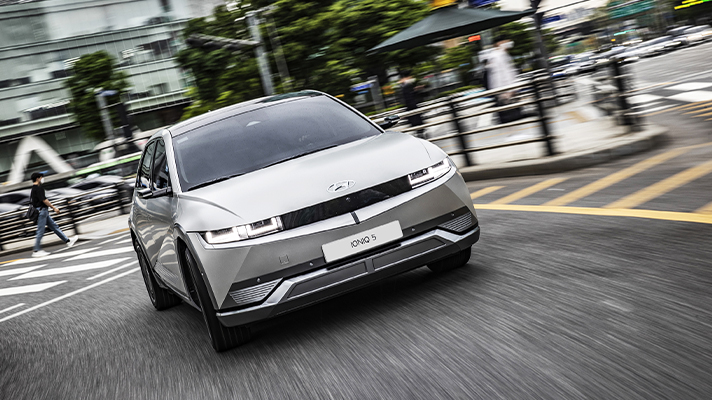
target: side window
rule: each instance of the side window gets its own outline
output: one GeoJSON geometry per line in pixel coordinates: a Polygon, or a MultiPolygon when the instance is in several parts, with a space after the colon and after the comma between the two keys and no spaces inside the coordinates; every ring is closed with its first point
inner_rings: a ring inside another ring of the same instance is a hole
{"type": "Polygon", "coordinates": [[[164,141],[160,139],[157,143],[154,158],[151,181],[153,190],[157,190],[164,189],[170,186],[169,168],[168,167],[164,141]]]}
{"type": "Polygon", "coordinates": [[[144,151],[143,157],[138,171],[136,184],[136,188],[139,189],[149,188],[150,182],[150,175],[151,165],[155,148],[155,142],[149,143],[144,151]]]}

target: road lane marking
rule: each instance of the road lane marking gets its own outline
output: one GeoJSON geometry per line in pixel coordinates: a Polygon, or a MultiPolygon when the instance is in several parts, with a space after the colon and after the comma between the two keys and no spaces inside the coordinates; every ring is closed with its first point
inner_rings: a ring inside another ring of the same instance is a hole
{"type": "Polygon", "coordinates": [[[712,202],[702,207],[695,211],[696,213],[707,214],[712,214],[712,202]]]}
{"type": "Polygon", "coordinates": [[[128,239],[127,239],[114,243],[117,244],[122,244],[131,243],[132,241],[132,239],[130,238],[128,239]]]}
{"type": "Polygon", "coordinates": [[[569,204],[615,184],[633,176],[650,168],[680,155],[690,150],[686,148],[679,148],[662,153],[644,160],[624,169],[611,174],[598,180],[573,191],[543,204],[545,206],[563,206],[569,204]]]}
{"type": "Polygon", "coordinates": [[[0,289],[0,296],[7,296],[28,293],[33,293],[43,291],[50,288],[66,282],[68,281],[59,281],[57,282],[52,282],[22,286],[6,288],[0,289]]]}
{"type": "Polygon", "coordinates": [[[98,248],[90,248],[88,249],[77,250],[65,253],[57,254],[51,254],[47,256],[36,258],[30,258],[20,259],[11,263],[6,264],[6,266],[15,265],[25,264],[35,262],[39,262],[65,257],[69,257],[86,253],[90,252],[98,248]]]}
{"type": "Polygon", "coordinates": [[[30,267],[19,268],[6,270],[0,270],[0,276],[4,276],[13,275],[23,274],[42,267],[46,266],[46,264],[45,264],[43,265],[42,265],[30,267]]]}
{"type": "Polygon", "coordinates": [[[13,260],[9,260],[0,262],[0,265],[5,264],[7,264],[15,262],[21,260],[19,259],[15,259],[13,260]]]}
{"type": "Polygon", "coordinates": [[[107,256],[114,255],[126,252],[134,251],[134,247],[128,246],[130,247],[125,247],[106,250],[89,253],[84,254],[80,255],[64,260],[65,261],[74,261],[87,259],[107,256]]]}
{"type": "Polygon", "coordinates": [[[664,88],[664,90],[687,91],[697,90],[706,88],[712,85],[712,83],[708,82],[690,82],[686,83],[682,83],[675,86],[669,87],[664,88]]]}
{"type": "Polygon", "coordinates": [[[712,160],[688,169],[656,183],[638,191],[630,195],[604,206],[604,208],[633,208],[658,197],[690,182],[707,174],[712,172],[712,160]]]}
{"type": "Polygon", "coordinates": [[[88,278],[86,279],[89,280],[93,280],[98,278],[112,273],[128,267],[134,264],[138,263],[138,261],[137,260],[113,269],[103,272],[88,278]]]}
{"type": "Polygon", "coordinates": [[[708,224],[712,224],[712,215],[708,214],[662,211],[635,209],[612,209],[579,207],[514,205],[506,204],[473,204],[477,210],[514,211],[554,213],[581,215],[600,216],[629,217],[670,221],[683,222],[690,222],[708,224]]]}
{"type": "Polygon", "coordinates": [[[484,188],[470,194],[471,199],[475,199],[483,196],[498,190],[504,187],[505,186],[492,186],[490,187],[484,188]]]}
{"type": "Polygon", "coordinates": [[[99,243],[99,245],[103,245],[110,242],[118,240],[123,238],[123,236],[118,236],[118,237],[103,241],[104,242],[99,243]]]}
{"type": "Polygon", "coordinates": [[[130,259],[128,258],[121,258],[119,259],[102,261],[75,266],[54,268],[32,271],[10,279],[11,280],[15,280],[33,278],[55,275],[71,273],[94,269],[99,269],[108,267],[130,259]]]}
{"type": "Polygon", "coordinates": [[[698,107],[704,106],[712,103],[711,101],[701,101],[693,103],[677,106],[654,112],[648,112],[641,115],[646,116],[651,116],[672,111],[691,109],[698,107]]]}
{"type": "Polygon", "coordinates": [[[551,178],[538,183],[533,185],[514,193],[499,199],[490,204],[507,204],[518,200],[540,191],[548,188],[562,182],[568,178],[551,178]]]}
{"type": "Polygon", "coordinates": [[[668,98],[673,100],[691,102],[689,103],[704,101],[712,101],[712,92],[703,90],[697,90],[695,91],[690,91],[677,94],[672,96],[668,96],[668,98]]]}
{"type": "Polygon", "coordinates": [[[92,284],[88,286],[66,294],[45,302],[0,319],[0,322],[4,322],[11,319],[46,306],[83,292],[93,288],[130,274],[139,270],[141,268],[135,268],[120,274],[113,276],[102,281],[97,282],[92,284]]]}
{"type": "Polygon", "coordinates": [[[6,308],[2,310],[0,310],[0,314],[7,312],[25,305],[25,303],[20,303],[13,306],[6,308]]]}
{"type": "Polygon", "coordinates": [[[687,115],[692,114],[697,114],[711,111],[712,109],[712,107],[708,107],[704,108],[700,108],[696,110],[684,112],[686,113],[683,113],[687,115]]]}

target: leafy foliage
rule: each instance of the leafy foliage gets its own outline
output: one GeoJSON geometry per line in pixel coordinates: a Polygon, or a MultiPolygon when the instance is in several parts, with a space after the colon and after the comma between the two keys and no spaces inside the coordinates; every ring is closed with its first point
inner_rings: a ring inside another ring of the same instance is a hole
{"type": "MultiPolygon", "coordinates": [[[[292,90],[315,89],[342,96],[348,101],[351,95],[350,86],[373,75],[377,75],[385,83],[387,66],[411,67],[438,54],[440,49],[431,47],[374,55],[367,54],[368,50],[427,15],[429,8],[426,0],[393,0],[385,2],[378,0],[349,1],[345,0],[278,0],[273,3],[275,9],[263,22],[271,24],[279,37],[291,80],[292,90]]],[[[177,60],[182,67],[191,71],[194,78],[194,86],[189,93],[195,102],[185,110],[183,119],[220,107],[263,95],[258,67],[251,48],[232,53],[225,50],[212,50],[189,48],[178,53],[177,60]]],[[[218,6],[211,20],[203,18],[191,20],[184,31],[185,38],[195,33],[232,38],[251,39],[244,24],[234,23],[235,19],[246,14],[244,9],[229,11],[223,6],[218,6]]],[[[270,30],[263,25],[263,40],[270,46],[270,30]]],[[[275,60],[271,59],[272,71],[277,71],[275,60]]],[[[253,5],[265,5],[266,0],[260,0],[253,5]]],[[[282,91],[282,85],[276,84],[276,91],[282,91]]],[[[276,52],[268,46],[270,57],[276,52]]]]}
{"type": "MultiPolygon", "coordinates": [[[[104,140],[105,134],[98,106],[96,102],[95,93],[96,89],[115,90],[119,93],[106,99],[108,104],[119,101],[121,93],[125,92],[128,86],[127,77],[124,72],[115,70],[115,61],[105,50],[81,56],[72,69],[73,75],[65,81],[65,86],[70,90],[72,98],[70,107],[77,122],[80,126],[82,133],[88,137],[97,140],[104,140]]],[[[118,126],[118,121],[114,121],[114,126],[118,126]]]]}

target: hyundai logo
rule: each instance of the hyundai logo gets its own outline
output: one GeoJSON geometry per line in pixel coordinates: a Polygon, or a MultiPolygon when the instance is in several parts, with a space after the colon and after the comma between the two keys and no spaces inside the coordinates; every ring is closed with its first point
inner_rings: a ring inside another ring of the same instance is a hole
{"type": "Polygon", "coordinates": [[[336,182],[328,187],[327,191],[333,193],[343,191],[348,189],[354,185],[355,181],[350,180],[346,180],[344,181],[336,182]]]}

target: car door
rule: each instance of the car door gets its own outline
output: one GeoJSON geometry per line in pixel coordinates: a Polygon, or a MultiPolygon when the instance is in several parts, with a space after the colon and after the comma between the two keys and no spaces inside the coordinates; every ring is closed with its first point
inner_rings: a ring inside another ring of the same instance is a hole
{"type": "Polygon", "coordinates": [[[157,258],[155,254],[150,254],[151,244],[152,239],[150,233],[150,227],[151,225],[150,216],[147,211],[148,199],[151,194],[150,178],[153,156],[155,151],[156,141],[152,141],[146,145],[144,151],[137,174],[135,192],[131,218],[136,228],[136,232],[147,254],[146,255],[149,260],[157,258]]]}
{"type": "Polygon", "coordinates": [[[164,141],[160,138],[156,143],[150,182],[153,195],[147,201],[146,210],[150,217],[151,223],[150,233],[153,238],[151,252],[158,254],[154,269],[165,282],[182,291],[183,287],[183,282],[176,252],[174,233],[173,216],[176,204],[172,194],[169,168],[164,141]]]}

